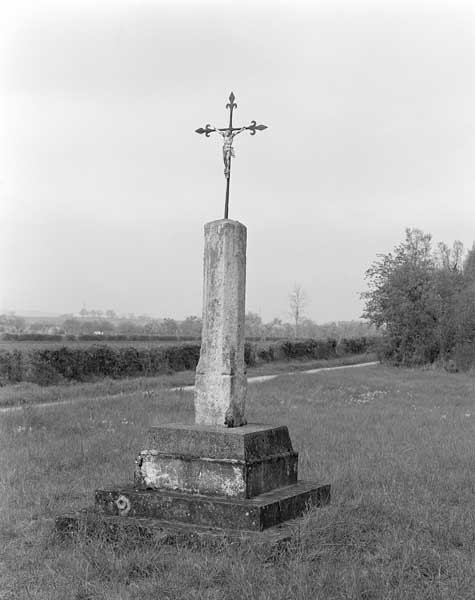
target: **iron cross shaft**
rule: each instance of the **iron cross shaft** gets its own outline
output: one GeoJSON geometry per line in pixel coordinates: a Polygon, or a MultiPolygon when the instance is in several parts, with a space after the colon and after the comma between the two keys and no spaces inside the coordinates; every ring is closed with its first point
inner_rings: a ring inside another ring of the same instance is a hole
{"type": "Polygon", "coordinates": [[[226,180],[226,186],[225,205],[224,218],[228,220],[229,197],[231,166],[231,160],[235,155],[233,145],[233,141],[236,136],[246,130],[250,131],[251,135],[255,135],[256,131],[262,131],[268,127],[261,124],[257,125],[256,121],[251,121],[251,125],[243,127],[233,127],[233,110],[238,107],[235,101],[235,97],[232,91],[229,97],[229,103],[226,104],[226,108],[230,110],[229,123],[228,127],[222,128],[211,127],[210,124],[206,124],[205,128],[201,128],[194,130],[199,134],[205,134],[206,137],[209,137],[211,133],[215,132],[222,136],[223,140],[223,150],[224,172],[226,180]]]}

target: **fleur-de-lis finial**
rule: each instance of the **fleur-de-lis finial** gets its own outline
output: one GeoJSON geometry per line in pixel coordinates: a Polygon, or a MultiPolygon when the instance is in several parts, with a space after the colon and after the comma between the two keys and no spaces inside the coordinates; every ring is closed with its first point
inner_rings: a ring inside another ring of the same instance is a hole
{"type": "Polygon", "coordinates": [[[233,101],[235,101],[235,96],[232,90],[229,96],[229,101],[230,101],[226,106],[226,108],[233,109],[233,108],[237,108],[237,104],[233,101]]]}
{"type": "Polygon", "coordinates": [[[257,125],[256,121],[254,119],[252,122],[251,120],[251,125],[246,128],[250,131],[251,135],[255,135],[257,130],[261,131],[266,129],[268,127],[265,125],[261,124],[257,125]]]}
{"type": "Polygon", "coordinates": [[[210,124],[206,124],[205,128],[199,128],[195,130],[195,132],[201,134],[205,133],[205,137],[209,137],[211,132],[215,131],[213,127],[212,129],[210,126],[210,124]]]}

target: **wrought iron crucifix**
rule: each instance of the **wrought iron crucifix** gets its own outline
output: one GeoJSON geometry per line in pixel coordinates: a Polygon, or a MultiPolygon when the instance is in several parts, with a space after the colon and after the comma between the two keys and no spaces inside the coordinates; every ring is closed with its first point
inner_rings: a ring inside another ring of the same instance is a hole
{"type": "Polygon", "coordinates": [[[210,124],[206,124],[205,128],[200,128],[195,130],[199,135],[204,133],[207,138],[214,131],[223,137],[223,150],[224,172],[226,180],[226,187],[225,204],[224,219],[228,218],[230,180],[231,166],[231,158],[235,157],[234,149],[232,145],[235,137],[239,134],[246,130],[250,131],[251,135],[255,135],[256,131],[262,131],[268,127],[261,124],[257,125],[256,121],[251,121],[251,125],[243,127],[233,127],[233,110],[238,107],[235,101],[235,97],[233,92],[230,92],[229,101],[225,107],[230,110],[229,123],[228,128],[221,128],[211,127],[210,124]]]}

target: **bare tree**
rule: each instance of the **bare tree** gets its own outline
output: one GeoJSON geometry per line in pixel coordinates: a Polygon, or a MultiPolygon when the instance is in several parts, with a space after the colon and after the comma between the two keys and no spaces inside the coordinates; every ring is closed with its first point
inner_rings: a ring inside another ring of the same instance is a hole
{"type": "Polygon", "coordinates": [[[299,328],[305,306],[307,302],[307,297],[305,292],[302,286],[298,283],[294,283],[293,289],[289,296],[289,302],[291,315],[294,323],[295,329],[295,337],[297,338],[299,334],[299,328]]]}

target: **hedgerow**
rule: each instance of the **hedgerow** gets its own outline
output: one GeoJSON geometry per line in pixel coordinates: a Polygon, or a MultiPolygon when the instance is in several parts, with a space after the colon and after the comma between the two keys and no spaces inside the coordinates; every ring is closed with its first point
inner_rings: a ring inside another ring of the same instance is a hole
{"type": "MultiPolygon", "coordinates": [[[[130,346],[124,347],[107,344],[94,344],[86,347],[65,346],[49,348],[18,350],[0,349],[0,385],[25,381],[46,385],[55,384],[67,381],[86,381],[104,377],[117,378],[145,376],[152,376],[179,371],[195,369],[199,359],[200,344],[186,344],[171,346],[130,346]]],[[[375,339],[369,337],[350,340],[343,339],[338,342],[334,339],[320,340],[288,340],[269,343],[245,342],[245,361],[247,366],[253,366],[259,363],[295,359],[328,359],[349,354],[359,354],[373,349],[375,339]]]]}

